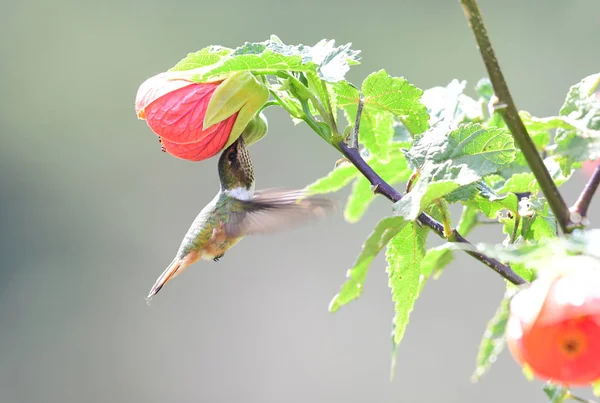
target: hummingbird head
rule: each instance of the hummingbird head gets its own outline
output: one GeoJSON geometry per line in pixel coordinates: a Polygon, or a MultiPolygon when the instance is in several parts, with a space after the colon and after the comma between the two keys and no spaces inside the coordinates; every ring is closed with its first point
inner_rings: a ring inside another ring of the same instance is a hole
{"type": "Polygon", "coordinates": [[[238,189],[243,192],[246,191],[246,194],[251,194],[254,189],[254,175],[252,163],[242,135],[237,140],[224,150],[220,157],[218,164],[218,170],[222,191],[238,189]]]}

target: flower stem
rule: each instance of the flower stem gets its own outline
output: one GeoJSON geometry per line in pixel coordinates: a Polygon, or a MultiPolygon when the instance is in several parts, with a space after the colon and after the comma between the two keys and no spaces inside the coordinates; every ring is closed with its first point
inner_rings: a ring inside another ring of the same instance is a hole
{"type": "Polygon", "coordinates": [[[553,212],[563,233],[570,233],[575,227],[571,221],[569,209],[557,188],[523,123],[508,88],[491,44],[476,0],[460,0],[464,13],[473,32],[479,49],[492,83],[498,101],[495,106],[495,110],[500,114],[511,132],[518,146],[523,153],[525,158],[553,212]]]}

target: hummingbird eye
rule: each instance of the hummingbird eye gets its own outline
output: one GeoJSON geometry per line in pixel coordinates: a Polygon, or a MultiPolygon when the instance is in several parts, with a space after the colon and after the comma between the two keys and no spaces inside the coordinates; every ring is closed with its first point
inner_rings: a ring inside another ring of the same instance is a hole
{"type": "Polygon", "coordinates": [[[227,156],[228,161],[233,162],[235,161],[236,157],[235,152],[230,152],[227,156]]]}

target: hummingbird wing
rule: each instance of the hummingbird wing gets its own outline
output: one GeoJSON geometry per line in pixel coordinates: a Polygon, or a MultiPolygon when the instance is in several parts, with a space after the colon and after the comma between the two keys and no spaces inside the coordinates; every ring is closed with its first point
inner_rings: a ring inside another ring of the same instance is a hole
{"type": "Polygon", "coordinates": [[[233,211],[228,222],[225,226],[225,230],[229,236],[236,237],[247,235],[268,234],[294,228],[309,222],[325,218],[335,211],[336,203],[329,198],[318,196],[307,196],[305,192],[300,190],[265,189],[267,190],[256,191],[253,198],[249,201],[234,199],[233,211]]]}

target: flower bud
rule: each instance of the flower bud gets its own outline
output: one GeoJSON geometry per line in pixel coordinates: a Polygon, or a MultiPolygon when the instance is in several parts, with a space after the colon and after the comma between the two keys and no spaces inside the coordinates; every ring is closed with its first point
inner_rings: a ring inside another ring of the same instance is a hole
{"type": "Polygon", "coordinates": [[[249,72],[236,72],[228,74],[224,79],[218,81],[199,83],[190,80],[184,72],[165,72],[157,75],[145,81],[138,90],[135,104],[137,116],[141,119],[145,119],[151,130],[159,136],[164,150],[177,157],[192,161],[198,161],[210,158],[235,141],[249,124],[253,125],[249,130],[252,134],[249,144],[263,137],[266,132],[266,123],[263,118],[255,115],[268,98],[268,90],[249,72]]]}
{"type": "Polygon", "coordinates": [[[268,124],[266,118],[262,112],[253,117],[247,125],[242,134],[244,137],[245,144],[248,145],[252,144],[256,142],[266,135],[268,128],[268,124]]]}
{"type": "Polygon", "coordinates": [[[586,256],[567,256],[553,260],[555,267],[540,272],[540,276],[527,288],[519,292],[511,302],[511,310],[506,329],[507,343],[514,358],[522,365],[527,365],[537,377],[567,386],[582,386],[600,379],[600,272],[599,263],[596,259],[586,256]]]}

